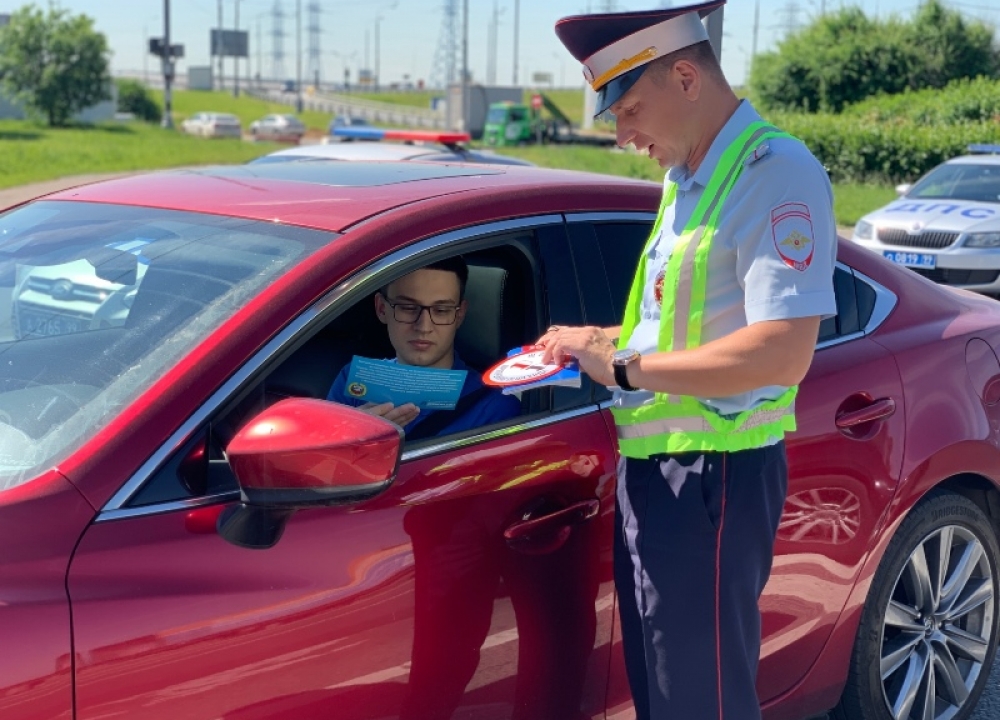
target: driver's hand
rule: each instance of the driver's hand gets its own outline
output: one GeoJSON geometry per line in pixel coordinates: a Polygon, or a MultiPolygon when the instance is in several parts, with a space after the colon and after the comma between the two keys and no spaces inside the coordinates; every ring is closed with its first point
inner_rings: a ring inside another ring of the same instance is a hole
{"type": "Polygon", "coordinates": [[[413,403],[407,403],[397,407],[388,402],[378,404],[372,403],[367,403],[357,408],[358,409],[369,414],[379,416],[402,427],[404,427],[415,419],[419,415],[419,410],[413,403]]]}

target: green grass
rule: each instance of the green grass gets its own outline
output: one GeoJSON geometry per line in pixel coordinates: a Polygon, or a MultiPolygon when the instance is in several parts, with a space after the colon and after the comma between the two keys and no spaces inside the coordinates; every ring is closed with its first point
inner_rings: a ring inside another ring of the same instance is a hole
{"type": "MultiPolygon", "coordinates": [[[[196,138],[143,123],[113,123],[57,129],[23,121],[0,121],[0,188],[75,175],[215,164],[241,163],[282,147],[277,144],[196,138]]],[[[662,182],[663,170],[644,156],[595,147],[550,145],[501,149],[504,154],[526,159],[543,167],[586,171],[662,182]]],[[[863,215],[893,199],[896,193],[892,187],[837,184],[834,188],[836,218],[839,225],[852,225],[863,215]]],[[[176,119],[201,110],[230,112],[255,118],[267,113],[268,104],[249,97],[234,98],[225,93],[192,92],[178,93],[176,119]]]]}
{"type": "Polygon", "coordinates": [[[834,184],[834,209],[838,225],[853,225],[864,215],[879,207],[884,205],[898,197],[894,187],[871,185],[847,184],[834,184]]]}
{"type": "MultiPolygon", "coordinates": [[[[351,93],[351,95],[360,99],[425,108],[430,108],[432,98],[442,96],[444,91],[415,91],[411,92],[361,93],[351,93]]],[[[542,89],[538,91],[544,94],[576,125],[581,124],[583,113],[583,93],[582,89],[542,89]]],[[[525,89],[523,96],[523,102],[529,105],[532,95],[537,91],[533,89],[525,89]]]]}
{"type": "MultiPolygon", "coordinates": [[[[198,112],[221,112],[234,114],[239,117],[246,131],[250,123],[272,113],[294,113],[294,108],[289,105],[264,101],[242,93],[237,99],[229,91],[177,91],[173,93],[172,103],[175,122],[179,124],[185,118],[198,112]]],[[[331,118],[331,114],[312,111],[306,111],[298,115],[309,129],[326,132],[331,118]]],[[[162,107],[162,93],[153,93],[156,99],[162,107]]]]}
{"type": "MultiPolygon", "coordinates": [[[[610,151],[603,148],[580,146],[528,146],[513,148],[501,148],[500,153],[525,159],[542,167],[588,171],[663,182],[664,171],[654,162],[645,157],[632,153],[610,151]]],[[[834,211],[837,224],[841,226],[852,226],[864,215],[894,199],[897,195],[892,187],[851,184],[834,184],[834,211]]]]}
{"type": "Polygon", "coordinates": [[[230,139],[203,139],[165,130],[158,126],[135,122],[126,124],[113,123],[56,129],[24,121],[0,121],[0,188],[82,174],[102,173],[197,165],[241,163],[282,147],[273,143],[252,143],[230,139]]]}

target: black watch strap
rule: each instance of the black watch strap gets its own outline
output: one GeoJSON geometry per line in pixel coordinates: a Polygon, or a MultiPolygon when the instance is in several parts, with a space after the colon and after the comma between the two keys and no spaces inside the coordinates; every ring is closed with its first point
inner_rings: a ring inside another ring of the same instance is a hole
{"type": "Polygon", "coordinates": [[[626,391],[635,391],[639,389],[630,384],[627,377],[627,372],[628,364],[614,364],[613,367],[614,376],[616,384],[622,389],[626,391]]]}

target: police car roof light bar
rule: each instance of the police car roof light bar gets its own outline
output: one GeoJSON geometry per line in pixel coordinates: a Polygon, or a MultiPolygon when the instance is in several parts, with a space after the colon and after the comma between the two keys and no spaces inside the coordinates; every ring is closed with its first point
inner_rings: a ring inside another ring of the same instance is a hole
{"type": "Polygon", "coordinates": [[[968,152],[975,154],[1000,154],[1000,145],[994,144],[970,144],[967,148],[968,152]]]}
{"type": "Polygon", "coordinates": [[[361,140],[395,140],[407,142],[432,142],[441,144],[453,150],[459,150],[459,144],[472,140],[470,134],[459,132],[442,132],[394,129],[349,127],[334,127],[333,136],[361,140]]]}

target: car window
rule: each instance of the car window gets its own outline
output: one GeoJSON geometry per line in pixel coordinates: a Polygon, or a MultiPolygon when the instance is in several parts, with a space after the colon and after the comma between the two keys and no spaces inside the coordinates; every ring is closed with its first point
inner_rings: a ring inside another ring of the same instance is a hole
{"type": "Polygon", "coordinates": [[[1000,165],[982,164],[951,163],[937,167],[914,185],[906,194],[906,198],[935,199],[950,199],[986,202],[1000,202],[1000,165]]]}
{"type": "Polygon", "coordinates": [[[331,234],[213,216],[101,204],[39,201],[0,215],[0,354],[5,359],[0,365],[0,491],[18,484],[42,466],[57,462],[107,423],[258,292],[331,238],[331,234]]]}
{"type": "Polygon", "coordinates": [[[818,343],[823,343],[859,333],[863,326],[859,318],[857,293],[854,274],[842,267],[836,267],[834,275],[834,288],[837,305],[837,315],[821,320],[818,338],[818,343]]]}
{"type": "MultiPolygon", "coordinates": [[[[338,377],[355,356],[377,359],[390,359],[396,355],[384,327],[374,313],[374,290],[370,287],[330,309],[330,316],[317,322],[287,344],[265,374],[250,379],[150,480],[128,503],[133,507],[235,490],[238,485],[226,462],[224,448],[240,427],[266,407],[286,397],[326,398],[338,377]]],[[[571,270],[566,265],[565,231],[559,223],[545,227],[486,236],[458,247],[469,265],[468,311],[456,337],[455,349],[472,373],[479,375],[504,357],[508,350],[533,342],[556,316],[563,322],[580,322],[580,306],[571,270]]],[[[544,388],[527,391],[520,398],[508,397],[515,414],[497,422],[449,432],[444,428],[434,437],[406,441],[407,446],[475,436],[486,430],[507,426],[591,402],[589,385],[579,388],[544,388]]],[[[446,256],[440,249],[431,254],[412,257],[373,281],[380,285],[446,256]]]]}

